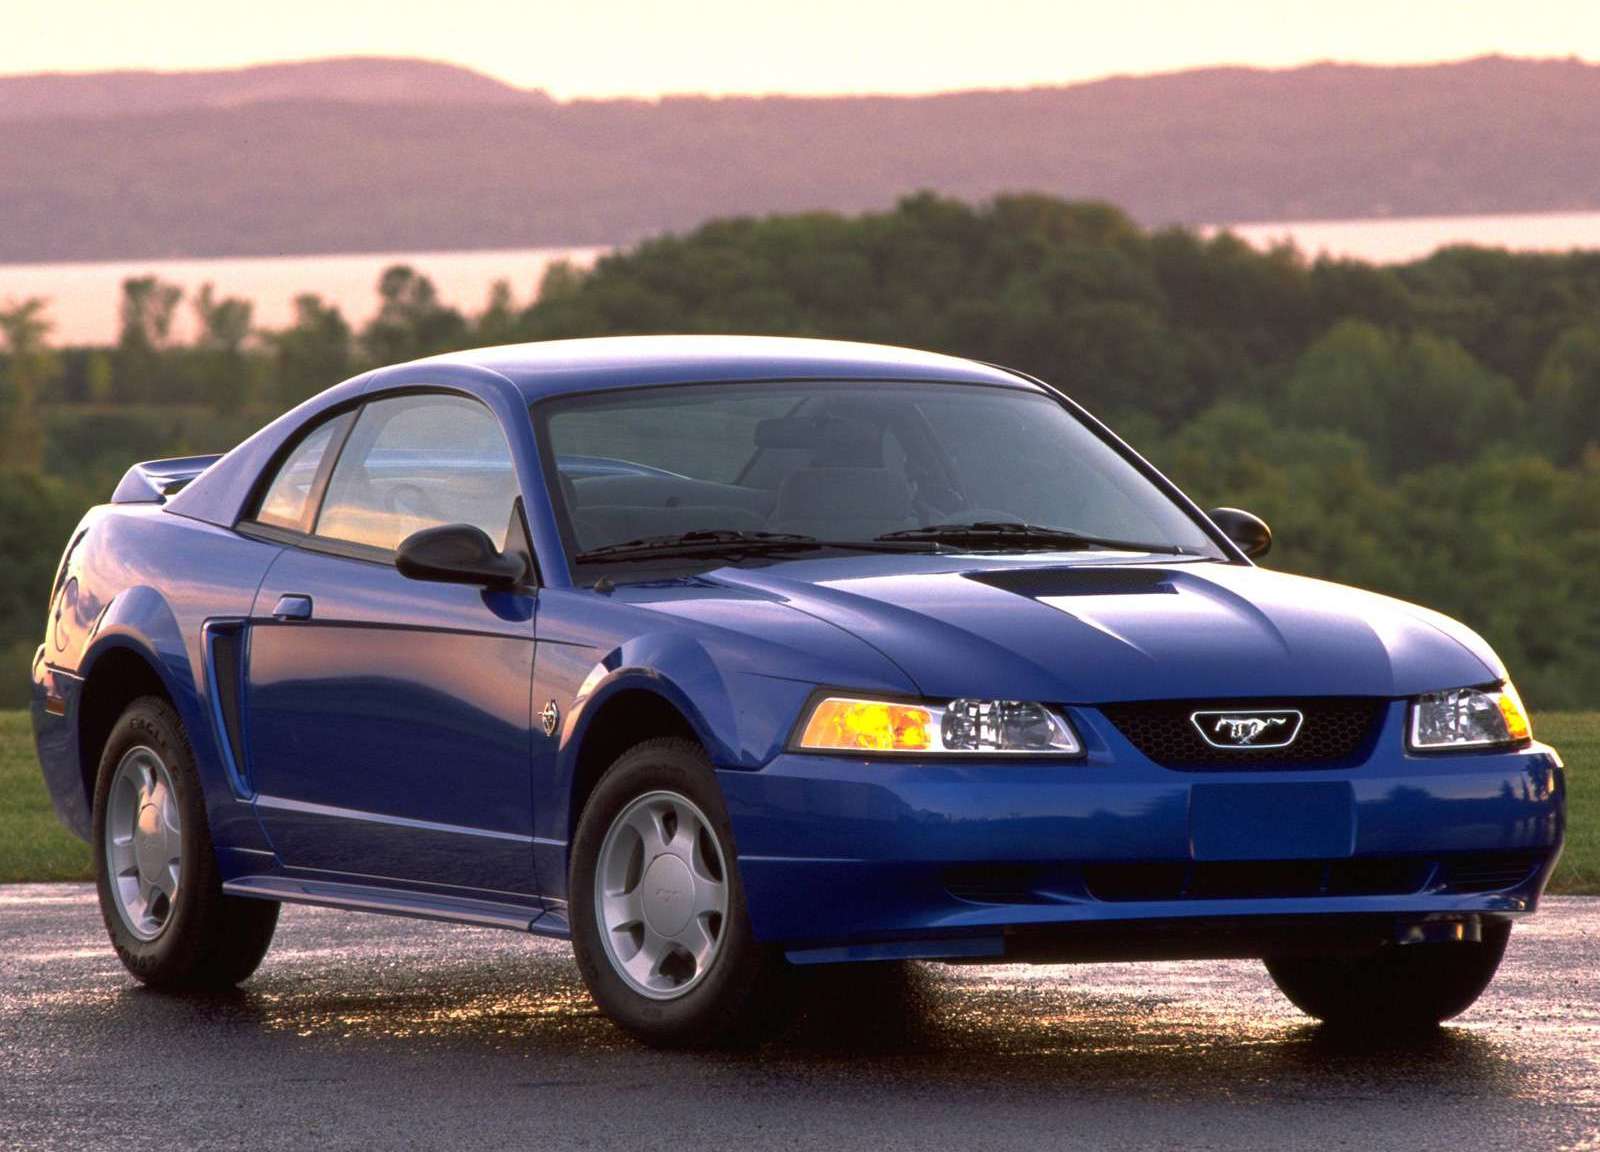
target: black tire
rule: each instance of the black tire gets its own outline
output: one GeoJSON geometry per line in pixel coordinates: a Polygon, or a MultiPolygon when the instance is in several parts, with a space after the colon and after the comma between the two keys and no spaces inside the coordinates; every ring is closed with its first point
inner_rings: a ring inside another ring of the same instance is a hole
{"type": "Polygon", "coordinates": [[[1510,922],[1485,922],[1481,941],[1386,946],[1367,955],[1349,956],[1271,958],[1266,961],[1267,970],[1280,990],[1300,1010],[1332,1027],[1390,1034],[1430,1029],[1470,1008],[1488,986],[1497,971],[1509,939],[1510,922]]]}
{"type": "Polygon", "coordinates": [[[214,991],[229,988],[249,977],[261,962],[273,937],[279,910],[277,902],[224,896],[208,826],[205,802],[187,735],[173,707],[160,697],[143,697],[131,703],[115,724],[101,755],[94,798],[92,843],[101,912],[114,948],[127,970],[144,984],[164,991],[214,991]],[[106,844],[108,799],[116,769],[129,751],[142,745],[154,751],[169,774],[180,823],[181,859],[176,897],[153,939],[140,938],[125,920],[112,891],[106,844]]]}
{"type": "Polygon", "coordinates": [[[734,840],[723,800],[705,752],[692,741],[662,738],[641,743],[618,757],[584,805],[573,840],[569,879],[569,915],[576,957],[583,979],[601,1011],[635,1038],[656,1047],[705,1047],[748,1042],[773,1021],[773,997],[786,966],[780,954],[754,939],[735,859],[734,840]],[[728,912],[721,920],[718,950],[697,983],[675,999],[651,999],[634,990],[616,971],[602,941],[595,897],[600,851],[614,820],[636,799],[658,791],[676,792],[694,803],[709,821],[726,863],[724,880],[728,887],[728,912]]]}

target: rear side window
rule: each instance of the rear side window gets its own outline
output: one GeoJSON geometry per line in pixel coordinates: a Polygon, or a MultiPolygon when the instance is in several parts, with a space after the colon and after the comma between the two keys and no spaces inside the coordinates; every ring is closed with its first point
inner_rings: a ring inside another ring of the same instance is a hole
{"type": "Polygon", "coordinates": [[[304,529],[310,499],[320,466],[339,422],[337,418],[325,423],[303,438],[284,461],[262,499],[254,519],[263,524],[296,531],[304,529]]]}
{"type": "Polygon", "coordinates": [[[313,533],[318,537],[392,551],[411,533],[437,525],[464,523],[481,528],[499,549],[504,547],[518,491],[508,447],[496,417],[482,404],[460,396],[421,393],[374,401],[363,409],[336,463],[313,533]]]}

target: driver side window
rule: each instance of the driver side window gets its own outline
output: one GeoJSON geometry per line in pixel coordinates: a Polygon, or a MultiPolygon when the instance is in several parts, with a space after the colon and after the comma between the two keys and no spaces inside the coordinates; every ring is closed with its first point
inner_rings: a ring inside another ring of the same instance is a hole
{"type": "Polygon", "coordinates": [[[443,394],[414,394],[373,401],[363,408],[335,467],[313,533],[316,537],[391,551],[416,530],[463,522],[480,528],[503,550],[518,491],[508,447],[496,417],[484,405],[465,397],[443,394]]]}

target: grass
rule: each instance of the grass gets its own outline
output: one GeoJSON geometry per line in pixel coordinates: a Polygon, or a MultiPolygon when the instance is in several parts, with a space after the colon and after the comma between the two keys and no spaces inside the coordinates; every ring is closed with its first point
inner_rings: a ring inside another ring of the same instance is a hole
{"type": "MultiPolygon", "coordinates": [[[[64,830],[56,820],[37,767],[27,715],[19,711],[0,711],[0,882],[87,880],[92,877],[88,847],[64,830]]],[[[1534,718],[1537,736],[1558,748],[1566,761],[1569,792],[1569,820],[1566,848],[1549,890],[1559,893],[1600,895],[1600,712],[1543,713],[1534,718]]]]}
{"type": "Polygon", "coordinates": [[[1536,737],[1558,748],[1566,764],[1568,789],[1568,817],[1566,845],[1556,872],[1552,878],[1550,890],[1557,893],[1600,895],[1600,712],[1540,713],[1533,718],[1536,737]]]}
{"type": "Polygon", "coordinates": [[[91,880],[92,874],[88,846],[63,828],[56,818],[37,765],[29,719],[24,711],[0,711],[0,883],[35,881],[91,880]]]}

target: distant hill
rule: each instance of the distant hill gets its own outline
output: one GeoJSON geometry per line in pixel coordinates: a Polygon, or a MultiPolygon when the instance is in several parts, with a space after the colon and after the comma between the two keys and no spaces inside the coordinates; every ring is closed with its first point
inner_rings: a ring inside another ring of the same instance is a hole
{"type": "Polygon", "coordinates": [[[362,104],[424,103],[442,105],[526,103],[548,99],[543,94],[520,90],[466,68],[432,61],[385,58],[339,58],[224,70],[181,72],[127,71],[80,74],[61,73],[0,77],[0,120],[64,117],[134,116],[207,108],[224,108],[282,100],[321,100],[362,104]]]}
{"type": "Polygon", "coordinates": [[[224,73],[11,78],[0,83],[0,261],[467,248],[618,243],[732,214],[877,208],[922,187],[973,199],[1015,189],[1114,200],[1145,224],[1600,209],[1600,65],[1487,58],[1454,64],[1397,68],[1320,65],[1284,71],[1225,68],[1041,89],[904,97],[670,99],[557,102],[458,68],[412,61],[332,61],[224,73]]]}

